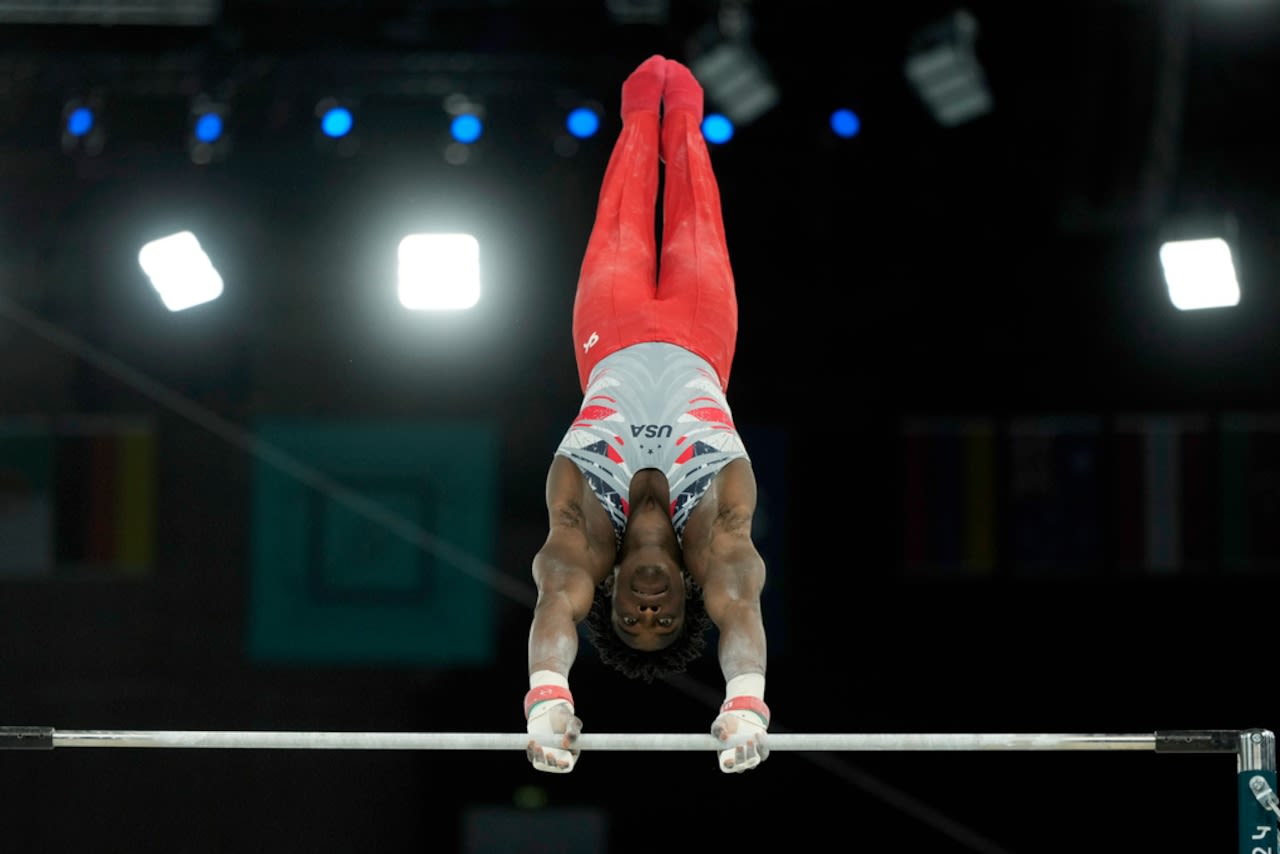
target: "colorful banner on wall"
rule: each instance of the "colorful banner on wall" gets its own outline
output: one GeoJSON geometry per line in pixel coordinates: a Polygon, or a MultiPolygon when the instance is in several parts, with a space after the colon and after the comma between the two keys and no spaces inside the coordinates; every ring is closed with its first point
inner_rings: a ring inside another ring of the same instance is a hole
{"type": "Polygon", "coordinates": [[[1213,447],[1208,416],[1196,414],[1133,414],[1117,416],[1110,437],[1109,470],[1110,550],[1113,564],[1121,571],[1138,571],[1156,574],[1204,570],[1212,560],[1217,491],[1214,487],[1213,447]]]}
{"type": "Polygon", "coordinates": [[[948,574],[987,574],[995,568],[997,555],[996,458],[997,430],[993,419],[944,418],[912,418],[904,424],[903,442],[904,556],[907,571],[948,574]]]}
{"type": "Polygon", "coordinates": [[[996,572],[1027,577],[1075,576],[1135,573],[1151,574],[1280,571],[1280,413],[1238,412],[1213,415],[1193,412],[1011,417],[1007,419],[933,417],[905,421],[903,483],[904,571],[996,572]]]}
{"type": "Polygon", "coordinates": [[[61,419],[9,419],[0,424],[0,544],[0,575],[11,577],[78,574],[136,576],[151,572],[154,557],[155,505],[155,445],[153,425],[146,419],[114,416],[80,417],[61,419]]]}
{"type": "Polygon", "coordinates": [[[248,645],[251,656],[259,661],[338,664],[484,665],[491,661],[496,643],[494,593],[484,582],[402,532],[422,532],[484,564],[492,562],[497,538],[499,441],[497,431],[484,423],[370,423],[283,419],[262,421],[255,432],[260,439],[310,470],[321,472],[340,486],[337,492],[307,482],[267,460],[259,460],[254,474],[248,645]]]}
{"type": "Polygon", "coordinates": [[[28,577],[52,574],[54,565],[53,510],[55,498],[53,433],[44,425],[27,422],[6,421],[0,424],[0,551],[0,577],[28,577]]]}
{"type": "Polygon", "coordinates": [[[1280,414],[1228,413],[1222,417],[1220,436],[1220,496],[1218,517],[1221,531],[1221,557],[1224,568],[1231,572],[1280,571],[1280,414]]]}
{"type": "Polygon", "coordinates": [[[1086,416],[1033,416],[1012,419],[1009,427],[1008,454],[1009,561],[1010,569],[1016,575],[1081,575],[1101,565],[1105,557],[1102,460],[1103,426],[1100,419],[1086,416]]]}

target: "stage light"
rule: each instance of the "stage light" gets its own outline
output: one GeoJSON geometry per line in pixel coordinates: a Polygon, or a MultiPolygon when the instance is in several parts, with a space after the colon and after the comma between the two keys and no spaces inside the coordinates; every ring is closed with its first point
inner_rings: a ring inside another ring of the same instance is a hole
{"type": "Polygon", "coordinates": [[[1165,242],[1160,248],[1159,255],[1171,303],[1181,311],[1238,305],[1240,298],[1240,287],[1237,279],[1230,246],[1222,237],[1165,242]]]}
{"type": "Polygon", "coordinates": [[[203,165],[222,159],[227,155],[230,147],[230,139],[226,128],[227,105],[202,94],[194,98],[191,106],[187,141],[190,158],[196,164],[203,165]]]}
{"type": "Polygon", "coordinates": [[[977,20],[966,10],[960,9],[916,33],[912,40],[905,65],[905,73],[920,98],[938,123],[945,127],[955,127],[992,111],[993,100],[975,45],[978,34],[977,20]]]}
{"type": "Polygon", "coordinates": [[[87,107],[81,106],[72,109],[67,117],[66,128],[67,133],[74,137],[83,137],[91,131],[94,125],[95,118],[92,110],[87,107]]]}
{"type": "Polygon", "coordinates": [[[861,124],[859,117],[851,110],[844,108],[834,110],[830,117],[830,125],[833,132],[841,138],[851,138],[860,132],[861,124]]]}
{"type": "Polygon", "coordinates": [[[172,235],[148,242],[139,250],[139,263],[167,308],[171,311],[176,312],[216,299],[223,291],[223,280],[191,231],[183,231],[172,235]]]}
{"type": "Polygon", "coordinates": [[[347,99],[330,96],[319,101],[315,107],[314,114],[317,121],[315,139],[315,144],[319,150],[343,157],[353,156],[359,149],[360,143],[356,129],[355,117],[358,111],[356,105],[347,99]]]}
{"type": "Polygon", "coordinates": [[[450,126],[450,131],[454,140],[463,144],[470,144],[478,140],[483,131],[483,124],[480,118],[473,114],[463,114],[454,117],[450,126]]]}
{"type": "Polygon", "coordinates": [[[411,310],[454,310],[470,308],[480,300],[479,243],[471,234],[411,234],[402,239],[398,249],[399,273],[398,296],[402,305],[411,310]]]}
{"type": "Polygon", "coordinates": [[[322,131],[328,138],[337,139],[345,137],[352,131],[354,123],[353,116],[349,109],[339,106],[333,106],[324,110],[320,117],[322,131]]]}
{"type": "Polygon", "coordinates": [[[689,63],[690,70],[704,88],[709,104],[728,117],[736,126],[745,127],[776,107],[781,99],[781,92],[768,63],[752,44],[750,36],[755,27],[754,17],[747,2],[725,0],[717,11],[714,23],[704,29],[705,46],[689,63]]]}
{"type": "Polygon", "coordinates": [[[105,142],[105,131],[102,116],[103,112],[100,99],[93,97],[71,99],[64,104],[62,115],[62,124],[60,132],[62,148],[68,154],[98,155],[102,150],[105,142]]]}
{"type": "Polygon", "coordinates": [[[704,117],[701,128],[704,138],[709,142],[715,144],[722,144],[728,142],[734,134],[734,123],[725,115],[717,113],[710,113],[704,117]]]}
{"type": "Polygon", "coordinates": [[[580,107],[571,111],[567,117],[566,124],[568,131],[575,137],[579,139],[591,138],[600,128],[600,118],[597,112],[587,107],[580,107]]]}
{"type": "Polygon", "coordinates": [[[196,139],[200,142],[210,144],[217,142],[222,135],[223,129],[223,121],[221,116],[214,112],[208,112],[198,117],[195,124],[194,133],[196,139]]]}

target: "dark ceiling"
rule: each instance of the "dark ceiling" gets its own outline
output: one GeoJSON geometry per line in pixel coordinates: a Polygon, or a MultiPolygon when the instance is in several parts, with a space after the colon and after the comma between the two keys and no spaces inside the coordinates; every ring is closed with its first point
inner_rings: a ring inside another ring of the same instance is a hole
{"type": "Polygon", "coordinates": [[[914,34],[959,7],[937,2],[869,6],[839,2],[678,2],[661,22],[621,23],[605,0],[445,2],[231,0],[209,26],[103,26],[15,23],[1,30],[0,74],[8,104],[0,118],[0,172],[11,188],[0,210],[23,234],[9,253],[56,252],[82,227],[82,246],[128,244],[168,210],[204,206],[208,240],[290,262],[271,287],[307,281],[306,300],[337,265],[321,251],[290,258],[291,246],[333,244],[330,230],[397,212],[419,215],[446,196],[474,229],[492,229],[493,272],[510,270],[520,290],[490,280],[523,322],[560,323],[615,124],[618,86],[629,69],[653,52],[693,61],[736,20],[778,84],[780,104],[715,151],[731,245],[744,295],[744,360],[762,337],[864,341],[868,365],[890,357],[896,373],[875,367],[884,388],[925,388],[920,406],[945,406],[957,373],[986,376],[993,385],[964,392],[993,404],[1037,403],[1034,394],[1105,405],[1110,381],[1125,383],[1112,395],[1151,394],[1153,403],[1176,403],[1187,391],[1185,376],[1212,346],[1233,382],[1196,383],[1196,393],[1259,401],[1269,395],[1271,292],[1278,182],[1272,154],[1278,123],[1266,93],[1280,71],[1280,3],[1086,2],[1054,14],[1026,4],[968,3],[979,27],[976,49],[994,97],[995,111],[959,128],[938,127],[908,84],[902,67],[914,34]],[[1171,316],[1153,265],[1156,240],[1176,220],[1234,215],[1250,313],[1187,322],[1171,316]],[[184,136],[191,98],[202,91],[227,97],[235,146],[226,161],[201,169],[188,161],[184,136]],[[441,102],[452,91],[484,102],[489,127],[484,147],[467,169],[448,168],[439,157],[441,102]],[[340,160],[314,150],[311,108],[326,93],[341,93],[361,103],[364,136],[357,156],[340,160]],[[66,156],[54,130],[66,99],[90,92],[103,99],[110,136],[97,158],[66,156]],[[607,113],[604,132],[569,159],[552,153],[566,103],[597,101],[607,113]],[[852,140],[836,140],[825,128],[828,112],[841,104],[859,112],[864,131],[852,140]],[[784,299],[768,287],[775,281],[811,283],[812,300],[784,299]],[[835,299],[859,309],[813,318],[808,306],[835,299]],[[1041,360],[1035,380],[1021,380],[1010,366],[1028,361],[1041,360]],[[1167,366],[1171,376],[1149,376],[1153,362],[1167,366]]]}

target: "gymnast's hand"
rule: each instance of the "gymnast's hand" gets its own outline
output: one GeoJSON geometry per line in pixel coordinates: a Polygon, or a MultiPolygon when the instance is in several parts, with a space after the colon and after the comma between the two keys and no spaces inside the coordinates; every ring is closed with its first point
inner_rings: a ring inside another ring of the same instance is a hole
{"type": "Polygon", "coordinates": [[[566,700],[550,700],[534,704],[527,721],[527,731],[531,737],[527,747],[527,757],[536,770],[553,773],[566,773],[571,772],[581,751],[574,747],[582,729],[582,722],[574,713],[574,706],[566,700]]]}
{"type": "Polygon", "coordinates": [[[756,767],[768,757],[767,732],[768,718],[758,711],[743,709],[731,709],[722,711],[712,724],[711,734],[723,744],[718,750],[720,769],[726,773],[740,773],[756,767]]]}

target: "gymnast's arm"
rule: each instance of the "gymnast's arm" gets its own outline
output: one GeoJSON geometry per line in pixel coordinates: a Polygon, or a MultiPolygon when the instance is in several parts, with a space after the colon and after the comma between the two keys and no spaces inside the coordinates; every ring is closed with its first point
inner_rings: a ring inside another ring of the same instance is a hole
{"type": "Polygon", "coordinates": [[[552,672],[566,679],[576,657],[578,642],[576,624],[586,616],[593,603],[595,584],[603,579],[612,565],[613,557],[594,545],[588,533],[586,514],[582,505],[584,486],[581,473],[571,461],[557,455],[551,464],[546,483],[546,501],[549,529],[547,539],[534,558],[532,568],[537,594],[529,640],[528,659],[529,673],[552,672]]]}
{"type": "Polygon", "coordinates": [[[719,662],[726,682],[725,699],[710,731],[722,743],[718,751],[720,769],[728,773],[737,773],[757,767],[769,755],[766,736],[771,714],[764,701],[767,648],[760,601],[766,575],[765,565],[751,538],[751,525],[756,503],[756,483],[749,467],[733,465],[724,470],[718,489],[717,517],[713,522],[702,593],[708,614],[719,629],[719,662]]]}
{"type": "Polygon", "coordinates": [[[530,740],[526,754],[536,770],[563,773],[571,772],[579,754],[575,746],[581,727],[567,679],[578,650],[577,623],[585,617],[593,603],[595,578],[602,577],[612,559],[592,548],[580,502],[582,491],[581,476],[570,462],[556,457],[547,480],[547,502],[550,524],[547,539],[534,557],[532,570],[538,593],[528,643],[529,690],[525,698],[524,708],[530,740]]]}
{"type": "Polygon", "coordinates": [[[704,599],[708,614],[719,630],[719,663],[727,684],[739,677],[753,674],[763,676],[766,670],[767,647],[760,602],[766,574],[764,562],[750,538],[751,513],[743,507],[722,507],[714,525],[703,588],[704,599]]]}
{"type": "Polygon", "coordinates": [[[708,614],[719,629],[719,661],[726,682],[751,674],[763,676],[766,668],[766,638],[761,615],[760,598],[766,579],[765,565],[751,538],[752,521],[756,507],[757,493],[754,477],[749,465],[732,464],[723,471],[717,490],[717,515],[713,522],[703,583],[703,595],[708,614]]]}
{"type": "Polygon", "coordinates": [[[542,671],[554,672],[567,679],[577,654],[578,640],[576,624],[586,616],[593,602],[594,586],[590,569],[592,556],[581,522],[581,514],[570,508],[552,509],[552,523],[547,539],[533,559],[533,575],[537,589],[537,596],[529,638],[528,663],[530,675],[542,671]]]}

